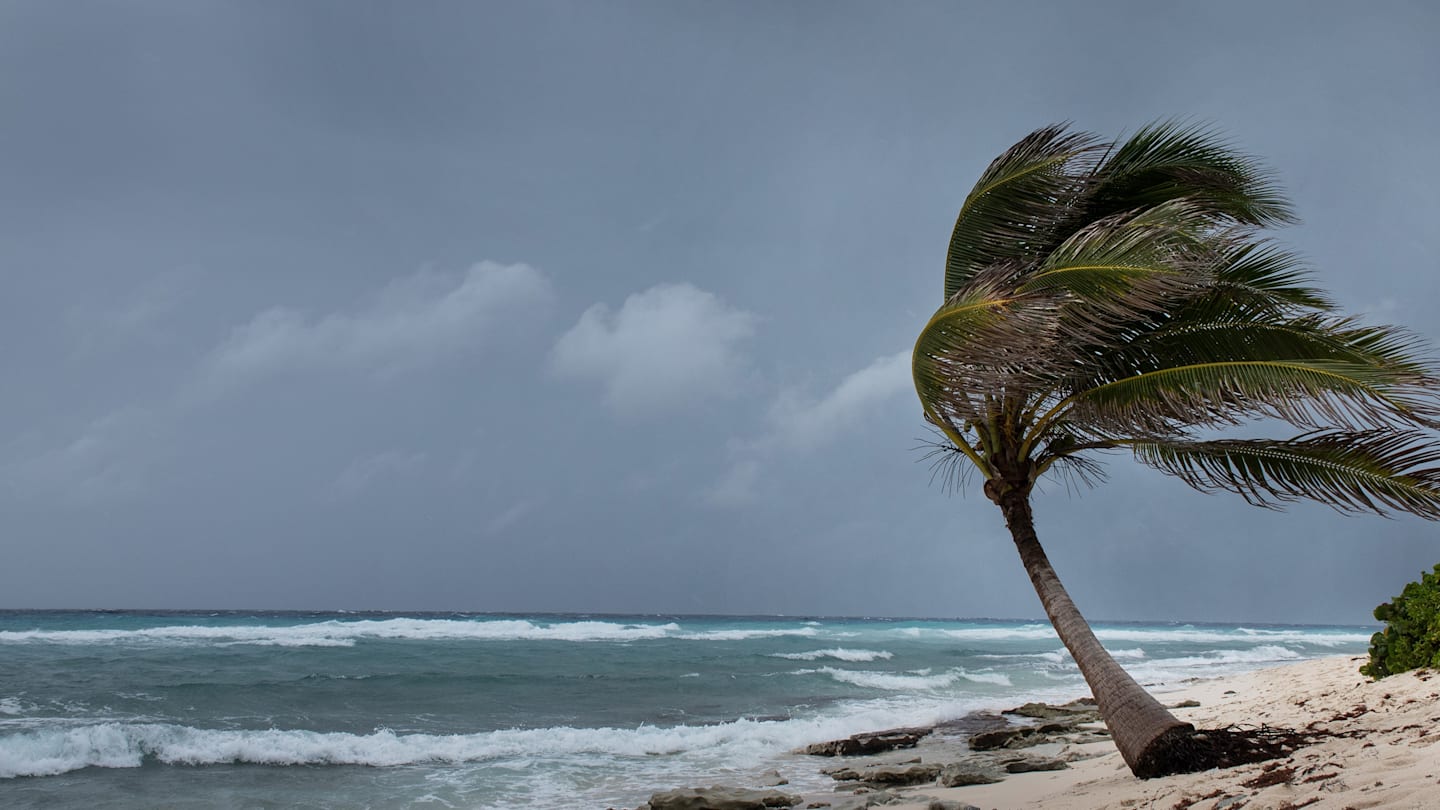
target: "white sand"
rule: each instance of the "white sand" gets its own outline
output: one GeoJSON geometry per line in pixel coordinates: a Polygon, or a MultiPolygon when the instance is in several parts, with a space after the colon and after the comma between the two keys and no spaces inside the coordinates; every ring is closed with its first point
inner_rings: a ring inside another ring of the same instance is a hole
{"type": "Polygon", "coordinates": [[[1061,771],[1014,775],[997,784],[952,788],[922,786],[904,789],[907,802],[887,807],[924,810],[932,798],[970,803],[985,810],[1130,808],[1255,810],[1405,808],[1440,810],[1440,673],[1419,671],[1372,682],[1357,671],[1364,658],[1335,657],[1197,683],[1164,695],[1165,701],[1199,700],[1201,707],[1176,710],[1176,715],[1201,727],[1265,725],[1297,729],[1313,728],[1342,736],[1327,737],[1284,760],[1146,781],[1133,778],[1109,741],[1069,747],[1068,755],[1092,755],[1061,771]],[[1278,783],[1262,787],[1245,785],[1263,774],[1278,783]]]}

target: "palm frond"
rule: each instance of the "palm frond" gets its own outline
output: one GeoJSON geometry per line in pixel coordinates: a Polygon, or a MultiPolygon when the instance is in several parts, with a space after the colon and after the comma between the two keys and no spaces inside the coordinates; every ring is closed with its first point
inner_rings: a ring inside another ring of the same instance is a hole
{"type": "Polygon", "coordinates": [[[1002,260],[1030,260],[1050,247],[1056,231],[1087,186],[1086,172],[1077,170],[1075,165],[1096,152],[1100,145],[1094,136],[1086,133],[1070,133],[1060,124],[1032,132],[992,162],[965,200],[955,223],[946,260],[944,294],[946,301],[958,292],[978,270],[1002,260]]]}
{"type": "Polygon", "coordinates": [[[924,451],[919,461],[929,463],[931,473],[930,482],[933,486],[938,480],[942,492],[949,494],[964,492],[971,476],[978,470],[959,448],[954,445],[941,431],[932,427],[933,437],[919,440],[920,444],[915,449],[924,451]]]}
{"type": "Polygon", "coordinates": [[[1233,426],[1255,418],[1278,418],[1299,427],[1315,429],[1338,425],[1355,429],[1388,424],[1432,424],[1440,414],[1435,391],[1409,371],[1340,360],[1287,359],[1283,360],[1237,360],[1168,366],[1106,383],[1073,395],[1069,418],[1079,421],[1089,420],[1109,431],[1172,432],[1185,425],[1233,426]]]}
{"type": "Polygon", "coordinates": [[[1205,126],[1174,121],[1161,121],[1145,126],[1107,155],[1094,170],[1097,185],[1086,216],[1092,218],[1103,217],[1125,209],[1152,206],[1181,196],[1201,203],[1215,215],[1248,225],[1264,226],[1294,222],[1292,210],[1270,174],[1254,159],[1237,152],[1218,132],[1205,126]]]}
{"type": "Polygon", "coordinates": [[[1132,445],[1137,460],[1177,477],[1200,491],[1232,491],[1255,505],[1270,507],[1305,499],[1314,500],[1344,512],[1405,512],[1440,520],[1440,450],[1424,434],[1397,430],[1356,432],[1335,431],[1308,434],[1288,441],[1258,440],[1225,440],[1192,442],[1161,440],[1139,441],[1132,445]]]}
{"type": "Polygon", "coordinates": [[[1308,276],[1299,257],[1264,240],[1231,240],[1217,257],[1214,267],[1215,276],[1211,294],[1196,301],[1194,306],[1215,309],[1236,309],[1257,310],[1267,314],[1286,314],[1308,310],[1330,311],[1335,306],[1324,292],[1308,284],[1308,276]]]}
{"type": "Polygon", "coordinates": [[[1428,373],[1419,355],[1424,350],[1418,337],[1394,327],[1360,324],[1354,319],[1312,315],[1289,319],[1259,320],[1230,313],[1207,320],[1177,319],[1133,343],[1136,348],[1164,358],[1170,364],[1264,359],[1283,360],[1333,360],[1367,364],[1421,377],[1428,373]]]}
{"type": "Polygon", "coordinates": [[[994,391],[1004,389],[1013,394],[1045,377],[1055,354],[1050,348],[1057,323],[1055,301],[1041,296],[1021,294],[998,284],[975,283],[957,293],[933,315],[917,339],[912,356],[912,372],[917,394],[928,411],[956,423],[986,420],[990,407],[987,400],[994,391]]]}
{"type": "Polygon", "coordinates": [[[1209,284],[1210,276],[1202,239],[1198,232],[1206,223],[1203,213],[1185,200],[1173,200],[1143,211],[1111,217],[1082,228],[1056,247],[1020,287],[1021,292],[1061,294],[1073,300],[1074,315],[1090,321],[1102,316],[1121,319],[1142,318],[1176,301],[1178,296],[1194,294],[1209,284]]]}

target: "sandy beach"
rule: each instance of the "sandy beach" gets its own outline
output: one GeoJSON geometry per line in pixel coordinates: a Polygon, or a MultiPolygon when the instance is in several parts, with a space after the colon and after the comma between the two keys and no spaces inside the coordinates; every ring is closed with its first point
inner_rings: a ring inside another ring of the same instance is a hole
{"type": "MultiPolygon", "coordinates": [[[[1303,807],[1320,809],[1440,808],[1440,673],[1420,670],[1373,682],[1356,671],[1364,658],[1345,656],[1315,660],[1189,684],[1162,693],[1167,704],[1194,702],[1200,705],[1175,710],[1178,715],[1202,728],[1272,726],[1319,732],[1317,741],[1284,759],[1232,768],[1144,781],[1132,777],[1109,741],[1057,741],[1028,751],[1069,761],[1064,770],[1016,774],[999,783],[948,788],[925,785],[888,790],[896,799],[883,806],[908,810],[973,806],[983,810],[1129,808],[1164,808],[1168,810],[1290,810],[1303,807]]],[[[866,796],[866,790],[841,784],[830,796],[808,795],[799,807],[848,807],[866,796]]],[[[930,762],[955,753],[922,744],[905,758],[890,757],[888,762],[930,762]]],[[[856,758],[855,769],[864,769],[864,758],[856,758]]]]}

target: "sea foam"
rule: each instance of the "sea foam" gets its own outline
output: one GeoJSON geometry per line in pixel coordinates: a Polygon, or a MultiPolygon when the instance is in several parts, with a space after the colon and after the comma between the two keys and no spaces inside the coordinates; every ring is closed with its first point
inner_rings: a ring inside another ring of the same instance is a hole
{"type": "Polygon", "coordinates": [[[940,674],[930,674],[930,670],[920,670],[904,673],[847,670],[829,667],[797,670],[790,674],[799,675],[823,674],[838,682],[872,689],[907,692],[944,689],[961,681],[1008,686],[1012,683],[1007,676],[1001,673],[972,673],[956,668],[940,674]]]}
{"type": "Polygon", "coordinates": [[[888,651],[876,651],[864,649],[833,648],[797,653],[774,653],[772,657],[792,660],[811,661],[828,658],[849,662],[866,662],[891,659],[894,655],[888,651]]]}
{"type": "MultiPolygon", "coordinates": [[[[1234,631],[1192,627],[1154,628],[1104,627],[1093,627],[1096,636],[1103,642],[1221,644],[1252,644],[1258,642],[1281,644],[1308,644],[1331,648],[1368,642],[1370,635],[1340,630],[1257,630],[1241,629],[1234,631]]],[[[996,642],[1058,639],[1051,626],[1037,623],[1015,627],[995,627],[937,628],[932,632],[954,639],[976,642],[996,642]]],[[[921,628],[901,628],[898,632],[913,637],[922,635],[921,628]]]]}
{"type": "Polygon", "coordinates": [[[492,641],[515,640],[546,640],[580,642],[610,641],[617,642],[664,638],[681,629],[677,624],[627,624],[597,621],[582,621],[545,624],[522,620],[453,620],[397,618],[380,620],[332,621],[286,626],[240,625],[182,625],[126,630],[113,629],[0,631],[0,643],[45,642],[69,644],[120,643],[178,643],[245,644],[269,646],[351,646],[358,640],[477,640],[492,641]]]}
{"type": "Polygon", "coordinates": [[[216,730],[169,724],[110,723],[0,735],[0,778],[55,775],[88,767],[135,768],[148,760],[171,765],[251,764],[277,766],[457,764],[479,762],[534,762],[583,755],[647,762],[660,755],[716,759],[734,764],[755,763],[811,742],[844,736],[894,723],[924,725],[965,712],[972,704],[946,700],[862,704],[836,715],[785,720],[740,720],[714,725],[662,727],[514,729],[455,735],[399,734],[384,728],[369,734],[299,730],[216,730]]]}

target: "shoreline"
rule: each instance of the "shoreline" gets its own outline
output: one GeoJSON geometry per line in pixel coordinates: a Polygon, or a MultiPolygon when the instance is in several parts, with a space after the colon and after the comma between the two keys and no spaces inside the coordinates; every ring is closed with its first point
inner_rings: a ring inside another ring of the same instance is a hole
{"type": "MultiPolygon", "coordinates": [[[[1436,807],[1440,796],[1440,672],[1417,670],[1372,682],[1357,671],[1366,658],[1346,654],[1165,687],[1160,694],[1177,716],[1202,728],[1270,726],[1314,732],[1318,739],[1281,760],[1142,781],[1131,776],[1109,738],[1093,733],[1104,725],[1089,722],[1045,736],[1042,743],[990,756],[970,751],[964,740],[982,724],[972,715],[948,730],[944,723],[915,746],[869,756],[795,757],[791,767],[836,772],[833,791],[796,793],[794,807],[848,810],[876,806],[906,810],[978,807],[984,810],[1138,808],[1186,810],[1297,810],[1303,806],[1324,810],[1419,809],[1436,807]],[[966,763],[973,768],[1005,762],[1004,757],[1054,769],[1006,774],[999,782],[943,788],[932,774],[936,767],[966,763]],[[862,778],[883,771],[899,773],[911,768],[931,774],[927,782],[907,786],[867,783],[862,778]]],[[[777,786],[751,786],[786,793],[785,785],[777,786]]],[[[1021,719],[1020,726],[1043,721],[1021,719]]]]}

